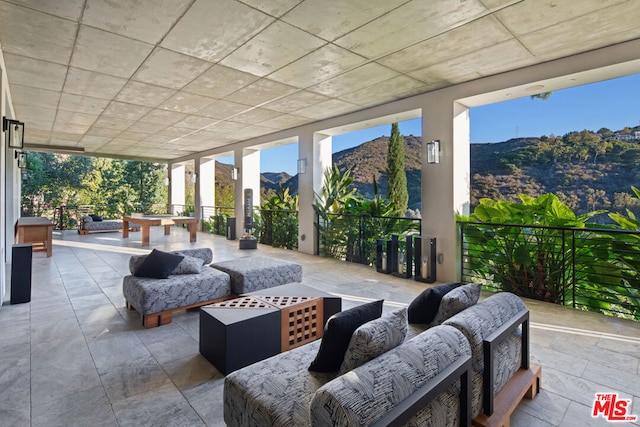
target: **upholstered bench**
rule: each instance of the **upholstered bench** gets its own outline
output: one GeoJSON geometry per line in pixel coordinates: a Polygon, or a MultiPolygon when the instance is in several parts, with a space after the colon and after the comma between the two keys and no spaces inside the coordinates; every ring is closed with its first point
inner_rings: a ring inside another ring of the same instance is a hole
{"type": "Polygon", "coordinates": [[[176,250],[169,253],[185,256],[185,262],[190,261],[191,265],[181,263],[165,278],[143,277],[135,277],[148,255],[135,255],[130,258],[129,267],[132,274],[123,278],[123,293],[126,300],[127,307],[135,310],[142,314],[143,325],[148,328],[170,323],[172,319],[172,312],[215,303],[231,298],[230,278],[228,274],[205,265],[212,261],[212,251],[208,248],[176,250]]]}
{"type": "Polygon", "coordinates": [[[211,267],[229,274],[231,281],[231,290],[233,294],[239,295],[289,283],[302,281],[302,266],[296,263],[280,259],[273,258],[265,256],[253,256],[212,263],[211,267]]]}

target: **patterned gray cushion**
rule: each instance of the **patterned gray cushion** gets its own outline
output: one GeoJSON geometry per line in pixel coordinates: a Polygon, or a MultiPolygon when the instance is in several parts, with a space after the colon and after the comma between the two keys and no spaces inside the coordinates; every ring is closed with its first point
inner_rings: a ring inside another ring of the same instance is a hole
{"type": "Polygon", "coordinates": [[[318,340],[233,372],[224,379],[224,420],[228,427],[250,426],[255,427],[279,426],[298,427],[309,425],[309,403],[319,387],[336,377],[337,372],[329,373],[310,372],[306,368],[316,356],[320,344],[318,340]]]}
{"type": "Polygon", "coordinates": [[[407,314],[407,306],[396,311],[384,315],[379,318],[366,323],[359,327],[354,333],[350,341],[340,369],[339,374],[347,372],[373,359],[399,345],[404,342],[407,332],[408,327],[407,314]]]}
{"type": "Polygon", "coordinates": [[[204,261],[203,259],[186,255],[181,252],[176,253],[183,256],[182,261],[175,267],[171,273],[172,275],[193,274],[197,274],[201,272],[204,261]]]}
{"type": "MultiPolygon", "coordinates": [[[[213,254],[211,248],[197,248],[195,249],[187,249],[179,251],[170,251],[169,253],[177,254],[185,256],[189,256],[199,258],[203,260],[203,264],[209,264],[212,260],[213,254]]],[[[135,274],[140,265],[144,262],[145,258],[149,255],[135,255],[130,257],[129,262],[129,269],[131,274],[135,274]]]]}
{"type": "MultiPolygon", "coordinates": [[[[522,310],[526,308],[521,299],[513,294],[504,292],[492,296],[473,306],[461,312],[444,322],[444,325],[450,325],[461,331],[471,344],[472,354],[472,417],[476,417],[482,411],[482,401],[483,393],[482,388],[484,367],[483,350],[483,340],[494,332],[504,324],[522,310]]],[[[521,333],[518,329],[497,347],[495,359],[494,389],[497,394],[519,368],[521,360],[521,333]]]]}
{"type": "Polygon", "coordinates": [[[302,266],[296,263],[284,260],[263,256],[252,256],[213,263],[211,266],[225,272],[231,276],[232,293],[239,295],[289,283],[302,281],[302,266]]]}
{"type": "Polygon", "coordinates": [[[458,313],[476,304],[479,299],[481,291],[481,284],[469,284],[458,287],[445,294],[442,299],[435,317],[431,324],[433,326],[441,324],[446,320],[458,313]]]}
{"type": "MultiPolygon", "coordinates": [[[[412,339],[326,384],[318,390],[312,400],[310,409],[311,425],[318,426],[365,426],[375,422],[443,370],[463,355],[471,355],[469,343],[460,332],[449,326],[439,326],[430,329],[412,339]]],[[[459,424],[458,410],[458,399],[459,381],[429,404],[410,421],[409,425],[455,426],[459,424]]]]}
{"type": "Polygon", "coordinates": [[[142,277],[136,277],[132,275],[126,276],[123,280],[123,294],[126,300],[141,314],[151,314],[212,300],[230,295],[230,279],[227,274],[208,267],[203,267],[202,272],[198,274],[186,275],[172,275],[165,279],[158,279],[142,277]]]}

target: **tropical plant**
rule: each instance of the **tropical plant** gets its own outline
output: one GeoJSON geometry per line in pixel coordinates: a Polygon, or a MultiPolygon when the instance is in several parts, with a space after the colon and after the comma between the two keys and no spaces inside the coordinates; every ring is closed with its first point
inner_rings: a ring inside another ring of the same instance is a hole
{"type": "MultiPolygon", "coordinates": [[[[605,211],[595,211],[577,216],[552,193],[535,198],[521,195],[522,204],[482,199],[479,205],[469,217],[459,216],[464,238],[465,280],[478,280],[491,287],[528,297],[561,304],[573,305],[578,308],[640,319],[639,277],[640,265],[640,233],[621,233],[619,229],[603,228],[588,221],[605,211]]],[[[632,213],[629,218],[610,213],[610,217],[631,230],[638,231],[638,223],[632,213]]]]}
{"type": "Polygon", "coordinates": [[[263,203],[262,208],[258,214],[254,214],[254,225],[256,229],[256,233],[262,243],[270,244],[274,247],[280,247],[290,249],[297,249],[298,245],[298,196],[292,196],[289,192],[288,188],[284,189],[281,184],[277,192],[263,203]]]}
{"type": "Polygon", "coordinates": [[[388,237],[393,233],[403,233],[411,229],[415,221],[394,217],[395,209],[391,202],[379,195],[377,183],[374,179],[374,199],[366,200],[351,187],[353,180],[349,169],[343,175],[336,166],[325,172],[325,183],[321,194],[316,194],[316,201],[313,206],[317,216],[321,255],[358,263],[372,264],[375,257],[375,239],[388,237]]]}
{"type": "Polygon", "coordinates": [[[496,284],[501,290],[513,292],[520,295],[552,302],[564,301],[566,290],[565,286],[568,269],[566,264],[568,249],[562,244],[565,240],[563,228],[584,228],[587,220],[602,212],[597,211],[578,216],[553,194],[546,194],[536,198],[520,195],[521,203],[481,199],[479,205],[469,217],[459,216],[459,220],[471,223],[466,228],[464,247],[467,253],[486,254],[486,258],[469,260],[469,268],[477,278],[496,284]]]}

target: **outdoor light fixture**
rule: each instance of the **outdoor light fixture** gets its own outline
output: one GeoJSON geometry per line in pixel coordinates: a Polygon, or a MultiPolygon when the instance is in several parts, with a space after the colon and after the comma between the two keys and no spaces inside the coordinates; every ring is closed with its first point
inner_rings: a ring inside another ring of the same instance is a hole
{"type": "Polygon", "coordinates": [[[17,161],[18,168],[22,169],[26,169],[27,167],[27,154],[23,152],[16,151],[15,153],[15,157],[17,161]]]}
{"type": "Polygon", "coordinates": [[[192,173],[191,176],[191,181],[194,185],[196,183],[197,179],[197,175],[196,173],[192,173]]]}
{"type": "Polygon", "coordinates": [[[440,163],[440,140],[432,140],[426,144],[427,152],[427,164],[436,164],[440,163]]]}
{"type": "Polygon", "coordinates": [[[231,170],[231,177],[234,181],[238,179],[238,171],[239,171],[237,167],[233,167],[231,170]]]}
{"type": "Polygon", "coordinates": [[[307,160],[306,158],[302,158],[297,160],[297,170],[298,174],[306,174],[307,160]]]}
{"type": "Polygon", "coordinates": [[[24,144],[24,123],[16,120],[7,119],[6,117],[3,117],[3,132],[5,132],[5,140],[7,144],[8,148],[22,149],[24,144]]]}

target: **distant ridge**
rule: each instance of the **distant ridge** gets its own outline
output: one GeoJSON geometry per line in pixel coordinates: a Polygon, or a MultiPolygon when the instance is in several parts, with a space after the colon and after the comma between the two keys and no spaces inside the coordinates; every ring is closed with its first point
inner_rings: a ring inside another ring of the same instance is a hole
{"type": "MultiPolygon", "coordinates": [[[[614,140],[607,152],[598,156],[596,162],[589,156],[583,159],[576,157],[563,158],[556,155],[549,157],[551,153],[555,153],[553,144],[562,144],[561,137],[558,141],[545,137],[524,137],[496,143],[478,143],[470,145],[471,165],[471,203],[474,208],[482,197],[516,201],[520,193],[535,196],[547,193],[555,193],[578,214],[598,209],[607,209],[611,211],[623,211],[628,208],[640,209],[631,196],[630,185],[640,186],[640,140],[621,141],[614,140]]],[[[343,171],[351,168],[355,186],[364,197],[373,198],[373,179],[377,181],[380,195],[387,196],[386,162],[389,137],[382,136],[357,146],[333,154],[333,162],[343,171]]],[[[421,209],[421,137],[410,135],[405,137],[407,178],[410,196],[409,209],[421,209]]],[[[297,194],[297,177],[282,173],[262,173],[262,191],[270,189],[276,191],[281,183],[292,194],[297,194]]],[[[230,177],[230,167],[223,175],[230,177]]],[[[223,168],[219,167],[215,170],[222,172],[223,168]]]]}

